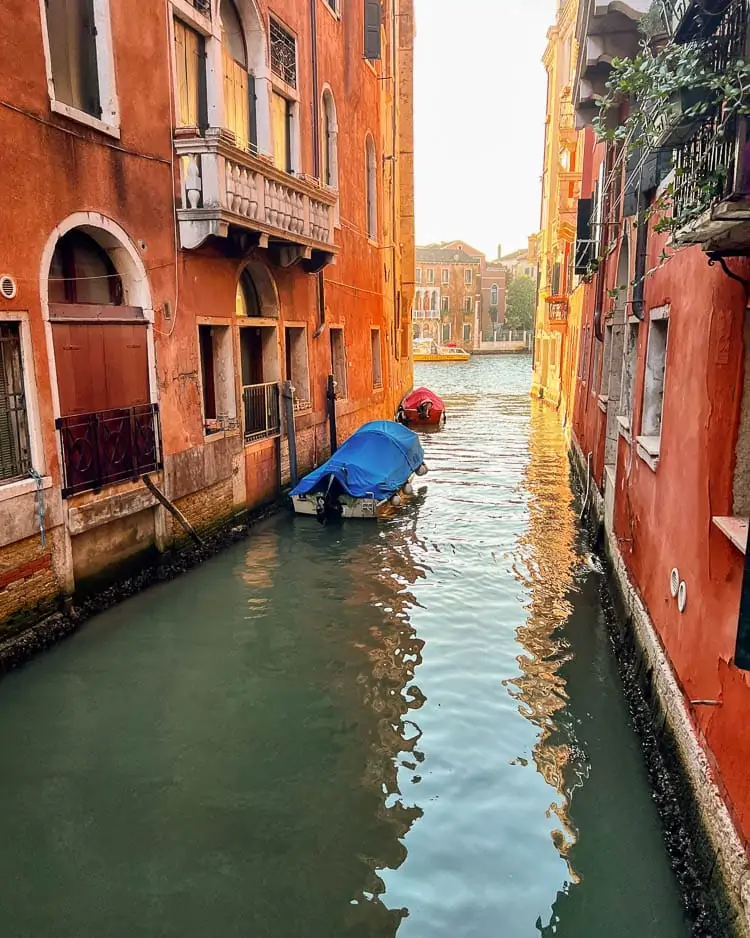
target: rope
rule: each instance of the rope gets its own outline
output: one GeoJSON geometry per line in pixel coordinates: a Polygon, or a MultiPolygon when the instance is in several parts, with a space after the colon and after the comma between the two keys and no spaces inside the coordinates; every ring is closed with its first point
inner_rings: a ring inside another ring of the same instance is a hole
{"type": "Polygon", "coordinates": [[[46,533],[44,525],[44,520],[45,510],[43,496],[43,480],[41,475],[34,468],[30,468],[28,475],[36,482],[36,498],[41,544],[42,548],[46,548],[46,533]]]}

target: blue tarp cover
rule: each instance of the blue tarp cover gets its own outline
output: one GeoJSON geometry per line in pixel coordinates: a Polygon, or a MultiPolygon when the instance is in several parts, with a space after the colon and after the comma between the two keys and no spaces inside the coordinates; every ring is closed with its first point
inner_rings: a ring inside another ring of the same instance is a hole
{"type": "Polygon", "coordinates": [[[318,469],[304,478],[292,492],[291,496],[304,495],[326,491],[332,473],[346,493],[355,498],[361,498],[372,495],[379,500],[387,498],[398,491],[424,460],[424,452],[417,435],[399,423],[388,421],[376,421],[364,425],[343,444],[331,459],[318,469]]]}

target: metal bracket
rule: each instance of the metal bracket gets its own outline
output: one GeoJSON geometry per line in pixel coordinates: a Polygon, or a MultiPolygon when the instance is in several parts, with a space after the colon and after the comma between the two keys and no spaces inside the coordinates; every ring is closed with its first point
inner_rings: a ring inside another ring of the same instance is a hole
{"type": "Polygon", "coordinates": [[[742,285],[745,291],[746,297],[750,295],[750,281],[733,272],[728,266],[724,256],[718,253],[710,252],[708,255],[708,265],[711,267],[718,263],[727,277],[734,280],[742,285]]]}

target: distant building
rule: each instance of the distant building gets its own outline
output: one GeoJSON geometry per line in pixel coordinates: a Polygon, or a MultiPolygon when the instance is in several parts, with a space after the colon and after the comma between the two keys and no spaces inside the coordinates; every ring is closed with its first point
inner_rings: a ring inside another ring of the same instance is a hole
{"type": "Polygon", "coordinates": [[[536,244],[538,236],[534,235],[529,237],[527,247],[502,256],[500,244],[498,248],[499,263],[508,271],[508,282],[516,277],[524,276],[536,281],[538,268],[536,244]]]}
{"type": "Polygon", "coordinates": [[[482,340],[489,340],[505,319],[507,270],[498,260],[487,261],[485,254],[463,241],[457,240],[417,247],[416,292],[413,314],[413,334],[415,338],[430,338],[443,343],[454,343],[470,350],[478,348],[482,340]]]}

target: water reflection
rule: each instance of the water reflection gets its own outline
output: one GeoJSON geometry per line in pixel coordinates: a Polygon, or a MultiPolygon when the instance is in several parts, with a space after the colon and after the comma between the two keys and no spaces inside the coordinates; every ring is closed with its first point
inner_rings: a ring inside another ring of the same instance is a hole
{"type": "Polygon", "coordinates": [[[557,816],[562,827],[551,831],[553,843],[567,863],[570,881],[575,884],[580,880],[571,862],[571,850],[578,835],[570,818],[571,792],[587,771],[585,759],[566,714],[569,698],[562,667],[571,657],[570,644],[564,628],[572,610],[570,594],[574,581],[574,571],[580,560],[575,547],[577,527],[572,505],[568,464],[557,414],[535,401],[532,408],[529,435],[529,460],[523,485],[529,512],[527,528],[519,539],[515,572],[527,593],[527,621],[515,631],[524,652],[517,657],[521,675],[506,683],[512,696],[520,702],[519,712],[540,729],[532,755],[537,769],[560,797],[549,805],[549,813],[557,816]]]}

